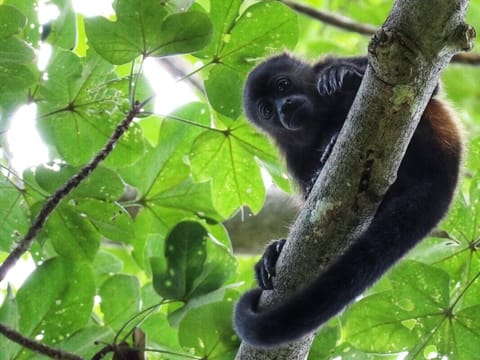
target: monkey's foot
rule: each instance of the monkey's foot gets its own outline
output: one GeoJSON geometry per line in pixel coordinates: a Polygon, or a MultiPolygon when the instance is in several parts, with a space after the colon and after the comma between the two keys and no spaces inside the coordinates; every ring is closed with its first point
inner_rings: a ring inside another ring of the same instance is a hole
{"type": "Polygon", "coordinates": [[[287,239],[280,239],[282,240],[277,240],[268,245],[262,257],[255,266],[255,270],[256,278],[258,284],[261,288],[265,290],[269,290],[273,289],[273,284],[272,279],[276,274],[276,263],[283,247],[287,239]]]}

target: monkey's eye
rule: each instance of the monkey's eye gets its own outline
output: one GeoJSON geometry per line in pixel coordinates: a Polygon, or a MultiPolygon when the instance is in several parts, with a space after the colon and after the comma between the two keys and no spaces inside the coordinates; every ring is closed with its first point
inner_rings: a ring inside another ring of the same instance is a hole
{"type": "Polygon", "coordinates": [[[269,120],[273,115],[273,108],[271,104],[266,102],[261,102],[260,104],[259,102],[258,109],[259,113],[264,119],[269,120]]]}
{"type": "Polygon", "coordinates": [[[291,83],[290,79],[286,78],[287,77],[282,77],[276,81],[276,87],[279,92],[283,92],[287,90],[290,87],[291,83]]]}

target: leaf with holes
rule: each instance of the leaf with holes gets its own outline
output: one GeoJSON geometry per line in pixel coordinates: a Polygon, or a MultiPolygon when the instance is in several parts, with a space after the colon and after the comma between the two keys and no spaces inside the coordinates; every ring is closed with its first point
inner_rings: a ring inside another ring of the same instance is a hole
{"type": "Polygon", "coordinates": [[[64,339],[67,334],[72,334],[77,330],[86,325],[90,317],[93,305],[93,298],[95,294],[95,282],[91,266],[85,262],[57,257],[49,260],[39,266],[30,276],[18,291],[16,298],[20,317],[19,330],[25,336],[34,337],[39,335],[43,337],[42,341],[48,344],[56,343],[64,339]]]}

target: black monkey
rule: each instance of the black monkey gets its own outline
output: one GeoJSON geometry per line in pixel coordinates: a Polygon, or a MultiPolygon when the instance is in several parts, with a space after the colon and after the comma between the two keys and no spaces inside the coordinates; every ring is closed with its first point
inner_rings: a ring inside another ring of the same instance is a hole
{"type": "MultiPolygon", "coordinates": [[[[369,227],[355,239],[351,247],[318,278],[280,305],[265,311],[257,311],[257,305],[262,289],[251,290],[241,297],[235,309],[234,321],[237,332],[244,341],[258,347],[267,347],[286,343],[312,332],[340,311],[373,283],[390,267],[429,233],[445,214],[454,194],[459,173],[462,150],[462,140],[455,115],[446,104],[435,98],[435,89],[402,161],[395,181],[385,195],[369,227]]],[[[367,57],[340,58],[326,57],[312,66],[296,59],[286,53],[269,59],[255,68],[248,77],[244,91],[244,103],[247,116],[253,123],[272,137],[283,154],[290,173],[306,197],[329,155],[354,99],[367,66],[367,57]]],[[[272,289],[271,277],[275,275],[275,263],[285,241],[281,240],[269,245],[255,270],[260,288],[272,289]]]]}

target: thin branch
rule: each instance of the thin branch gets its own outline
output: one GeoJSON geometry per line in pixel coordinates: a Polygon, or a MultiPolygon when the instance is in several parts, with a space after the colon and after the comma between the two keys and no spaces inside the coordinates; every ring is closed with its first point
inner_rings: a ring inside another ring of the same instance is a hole
{"type": "Polygon", "coordinates": [[[463,64],[466,65],[479,66],[480,64],[480,54],[476,53],[461,53],[457,54],[452,58],[451,63],[463,64]]]}
{"type": "Polygon", "coordinates": [[[23,336],[18,332],[11,328],[1,323],[0,324],[0,333],[9,339],[18,344],[35,352],[49,357],[54,359],[71,360],[84,360],[83,358],[74,354],[58,349],[49,346],[39,342],[23,336]]]}
{"type": "Polygon", "coordinates": [[[10,253],[0,267],[0,283],[4,279],[8,272],[16,263],[23,254],[28,251],[32,243],[44,225],[49,215],[53,212],[60,202],[64,198],[84,181],[112,151],[122,135],[128,130],[130,124],[136,116],[140,113],[142,108],[150,99],[140,104],[135,104],[126,116],[117,127],[105,145],[97,155],[85,166],[76,174],[71,177],[66,183],[50,196],[42,208],[33,221],[27,233],[24,237],[10,253]]]}
{"type": "Polygon", "coordinates": [[[368,24],[357,22],[347,17],[332,13],[321,10],[318,10],[305,5],[300,4],[296,2],[287,0],[278,0],[281,2],[296,11],[302,14],[306,15],[322,22],[339,28],[345,30],[369,36],[373,35],[378,29],[376,26],[368,24]]]}
{"type": "MultiPolygon", "coordinates": [[[[350,18],[326,11],[317,9],[289,0],[277,0],[286,5],[297,12],[332,26],[348,31],[371,37],[378,29],[376,26],[358,22],[350,18]]],[[[451,63],[455,63],[467,65],[478,66],[480,65],[480,54],[476,53],[459,53],[452,57],[451,63]]]]}

